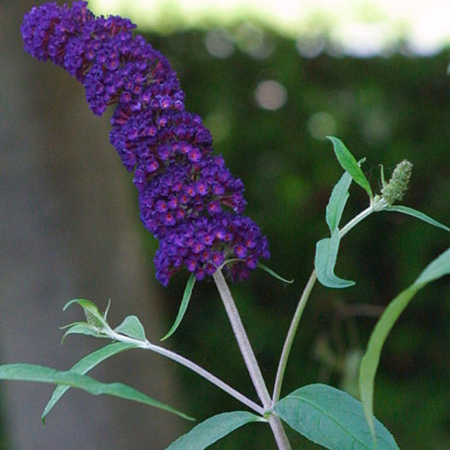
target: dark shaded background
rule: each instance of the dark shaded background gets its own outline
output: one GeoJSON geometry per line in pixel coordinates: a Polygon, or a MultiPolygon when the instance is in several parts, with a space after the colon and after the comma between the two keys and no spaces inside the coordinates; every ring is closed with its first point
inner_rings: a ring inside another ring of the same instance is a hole
{"type": "MultiPolygon", "coordinates": [[[[448,52],[424,59],[408,54],[401,45],[391,57],[356,59],[344,56],[327,44],[329,50],[312,59],[300,56],[297,43],[251,27],[247,29],[263,36],[261,53],[242,41],[227,58],[212,58],[205,46],[206,32],[183,33],[167,36],[148,36],[153,45],[167,55],[178,73],[187,97],[187,109],[201,114],[214,135],[216,152],[223,154],[231,170],[246,183],[247,214],[257,221],[270,240],[272,255],[269,266],[296,283],[285,286],[261,271],[232,289],[269,384],[273,382],[284,336],[302,289],[312,269],[315,242],[328,234],[323,214],[330,192],[342,172],[327,140],[313,136],[333,134],[341,138],[358,158],[367,157],[363,167],[375,191],[379,186],[379,164],[384,164],[387,174],[405,157],[414,164],[412,184],[403,202],[449,225],[450,221],[450,167],[448,163],[450,127],[450,78],[446,73],[449,60],[448,52]],[[278,111],[261,110],[253,96],[259,82],[274,79],[287,89],[287,103],[278,111]]],[[[2,310],[15,303],[14,318],[49,294],[32,288],[28,297],[18,296],[11,279],[17,284],[24,253],[29,264],[56,266],[51,253],[41,249],[44,241],[55,237],[55,250],[68,246],[80,249],[79,235],[84,232],[82,255],[66,274],[72,285],[53,293],[52,307],[59,310],[67,299],[83,294],[94,299],[114,297],[121,311],[149,318],[144,303],[129,309],[127,294],[131,276],[139,270],[138,287],[153,277],[153,266],[145,261],[153,256],[156,243],[142,231],[137,214],[135,193],[112,148],[107,148],[107,120],[94,119],[82,104],[83,94],[78,84],[59,69],[38,63],[20,52],[16,25],[26,8],[8,7],[14,18],[2,32],[1,44],[14,42],[16,55],[2,65],[4,95],[10,106],[2,109],[1,123],[17,122],[16,141],[2,141],[1,177],[24,203],[12,202],[11,191],[2,188],[2,215],[27,243],[27,250],[9,245],[2,228],[2,260],[8,262],[8,291],[2,282],[2,310]],[[45,195],[59,195],[73,191],[68,179],[76,174],[79,190],[72,208],[53,208],[50,216],[44,207],[34,206],[31,225],[20,217],[43,182],[42,177],[28,188],[24,180],[31,146],[42,173],[56,174],[45,195]],[[114,261],[113,248],[122,239],[104,230],[118,229],[118,216],[124,217],[119,229],[134,230],[135,242],[126,249],[142,257],[131,272],[110,270],[99,287],[97,274],[114,261]],[[34,131],[53,143],[50,148],[33,144],[23,136],[31,122],[34,131]],[[73,224],[74,215],[79,225],[62,234],[53,228],[55,223],[73,224]],[[14,88],[22,90],[21,107],[11,108],[18,97],[6,95],[14,88]],[[92,130],[90,139],[72,132],[84,126],[92,130]],[[67,161],[62,175],[56,153],[67,161]],[[72,133],[77,137],[72,148],[65,144],[72,133]],[[88,215],[84,211],[81,200],[91,202],[88,215]],[[81,161],[75,170],[72,160],[78,153],[81,161]],[[41,235],[42,220],[49,231],[41,235]],[[89,161],[96,154],[95,171],[89,161]],[[117,194],[124,199],[117,204],[117,194]]],[[[316,287],[304,316],[291,357],[283,392],[287,393],[310,382],[325,382],[354,391],[357,362],[382,308],[415,278],[432,259],[449,247],[449,234],[408,217],[384,213],[371,217],[346,237],[341,248],[336,274],[358,283],[345,291],[316,287]]],[[[444,278],[421,292],[402,316],[385,346],[376,387],[376,415],[393,433],[402,449],[450,449],[450,307],[449,280],[444,278]]],[[[253,391],[212,282],[197,283],[185,320],[170,344],[250,396],[253,391]]],[[[201,420],[213,414],[241,408],[234,400],[183,370],[169,367],[169,373],[182,382],[184,410],[201,420]]],[[[180,273],[165,290],[151,285],[163,330],[175,316],[188,275],[180,273]]],[[[269,430],[256,423],[236,432],[213,449],[273,448],[269,430]]],[[[67,342],[52,364],[36,356],[31,360],[23,353],[0,350],[2,361],[42,362],[60,367],[59,354],[69,351],[67,342]]],[[[353,186],[344,222],[368,205],[363,190],[353,186]]],[[[105,373],[108,381],[131,374],[126,362],[119,375],[119,364],[105,373]]],[[[40,329],[42,334],[68,321],[61,313],[40,329]]],[[[2,335],[2,345],[23,335],[17,325],[2,335]]],[[[14,392],[3,409],[7,424],[11,423],[10,409],[17,401],[14,392]]],[[[149,291],[139,289],[132,295],[148,305],[149,291]]],[[[132,448],[114,440],[103,448],[132,448]]],[[[139,435],[154,434],[154,430],[138,424],[139,435]]],[[[310,448],[302,439],[295,438],[297,448],[310,448]]],[[[83,399],[93,405],[102,400],[84,395],[83,399]]],[[[0,317],[0,330],[6,329],[4,311],[0,317]]],[[[88,421],[95,427],[99,416],[89,415],[88,421]]],[[[38,423],[40,410],[29,411],[38,423]]],[[[42,387],[30,384],[30,394],[42,387]]],[[[36,347],[43,346],[35,335],[36,347]]],[[[52,290],[51,275],[46,284],[52,290]]],[[[59,347],[57,334],[52,343],[59,347]]]]}
{"type": "MultiPolygon", "coordinates": [[[[342,173],[329,141],[313,137],[312,133],[333,134],[341,138],[358,158],[367,157],[363,167],[375,191],[380,189],[379,164],[383,164],[387,178],[397,163],[406,158],[414,164],[411,186],[402,203],[425,212],[446,224],[450,224],[450,167],[448,163],[450,127],[450,79],[446,72],[449,61],[448,51],[430,58],[410,55],[401,44],[391,57],[356,59],[337,54],[329,42],[326,46],[331,50],[311,59],[299,56],[298,43],[263,32],[263,43],[274,50],[266,58],[255,58],[242,46],[226,59],[211,58],[204,45],[205,33],[193,33],[149,38],[154,45],[169,57],[178,72],[187,95],[187,108],[200,113],[213,132],[221,136],[214,148],[224,155],[233,172],[243,178],[246,185],[247,213],[258,222],[269,238],[272,254],[269,266],[286,277],[295,279],[295,284],[285,286],[263,273],[255,273],[249,281],[232,288],[268,380],[272,384],[284,336],[301,291],[312,269],[315,242],[327,235],[324,211],[333,185],[342,173]],[[253,96],[259,82],[270,79],[277,81],[287,89],[287,104],[276,112],[259,108],[253,96]],[[330,128],[330,115],[335,125],[330,128]]],[[[294,346],[284,388],[287,393],[305,384],[317,381],[331,383],[355,392],[357,363],[378,316],[391,299],[412,282],[426,265],[449,246],[449,234],[406,216],[382,213],[371,217],[350,233],[343,241],[337,267],[337,274],[358,283],[347,290],[330,290],[319,286],[314,290],[294,346]]],[[[402,449],[450,448],[449,278],[432,285],[418,295],[397,324],[384,350],[376,387],[375,413],[395,435],[402,449]]],[[[197,351],[196,358],[216,373],[225,373],[227,380],[249,392],[251,387],[231,336],[225,334],[229,329],[212,282],[196,287],[187,316],[174,340],[184,352],[197,351]]],[[[257,423],[236,433],[214,448],[269,448],[270,437],[257,423]]],[[[209,408],[214,414],[237,406],[214,390],[207,396],[196,387],[195,379],[186,374],[186,387],[199,411],[209,408]]],[[[368,205],[366,194],[358,187],[353,186],[343,221],[347,221],[368,205]]],[[[174,318],[186,278],[179,275],[167,290],[169,313],[174,318]]],[[[299,448],[308,448],[303,441],[297,440],[299,448]]]]}

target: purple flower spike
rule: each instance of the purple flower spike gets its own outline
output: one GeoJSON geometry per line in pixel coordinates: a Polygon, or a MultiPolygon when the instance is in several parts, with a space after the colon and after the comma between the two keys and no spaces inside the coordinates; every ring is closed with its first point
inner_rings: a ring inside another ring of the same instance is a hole
{"type": "Polygon", "coordinates": [[[243,182],[232,175],[226,166],[222,157],[213,155],[212,137],[199,116],[185,111],[184,96],[177,78],[167,59],[140,36],[134,36],[132,30],[137,27],[129,20],[117,16],[97,17],[87,9],[87,2],[77,1],[71,6],[59,6],[54,2],[35,7],[25,16],[21,29],[26,51],[40,61],[50,61],[63,68],[85,86],[87,104],[95,114],[102,115],[109,105],[116,105],[111,121],[110,141],[117,151],[126,169],[134,172],[134,182],[138,190],[141,219],[146,228],[161,242],[155,256],[156,276],[163,285],[167,285],[172,275],[185,267],[200,280],[215,273],[223,264],[233,280],[246,279],[260,258],[269,258],[268,243],[258,227],[251,219],[242,216],[246,205],[243,182]]]}

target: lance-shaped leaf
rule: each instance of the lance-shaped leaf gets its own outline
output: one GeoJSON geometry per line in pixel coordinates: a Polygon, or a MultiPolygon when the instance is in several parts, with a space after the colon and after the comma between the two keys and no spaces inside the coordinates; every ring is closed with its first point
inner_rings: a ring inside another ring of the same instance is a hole
{"type": "Polygon", "coordinates": [[[62,339],[63,343],[67,335],[74,334],[79,334],[96,337],[97,338],[107,338],[107,336],[101,333],[97,327],[86,322],[78,322],[70,324],[60,328],[63,329],[67,329],[62,339]]]}
{"type": "Polygon", "coordinates": [[[94,395],[109,395],[138,402],[168,411],[189,420],[193,419],[169,406],[158,401],[146,395],[131,387],[121,383],[102,383],[88,376],[68,371],[60,371],[50,368],[36,365],[26,364],[9,364],[0,366],[0,380],[8,380],[25,381],[49,383],[68,386],[84,390],[94,395]]]}
{"type": "Polygon", "coordinates": [[[338,182],[334,187],[329,200],[328,204],[326,208],[326,221],[330,230],[331,234],[338,228],[346,203],[348,199],[349,195],[348,191],[351,184],[352,178],[348,172],[344,172],[344,173],[338,182]]]}
{"type": "Polygon", "coordinates": [[[63,312],[64,311],[70,306],[73,304],[78,304],[81,308],[82,306],[83,310],[87,311],[100,319],[104,319],[104,316],[99,309],[95,303],[89,300],[85,299],[74,299],[68,302],[67,302],[63,308],[63,312]]]}
{"type": "Polygon", "coordinates": [[[383,209],[386,211],[398,212],[401,213],[406,214],[421,220],[438,228],[440,228],[450,232],[450,228],[439,222],[433,219],[427,215],[410,207],[405,206],[401,205],[393,205],[383,209]]]}
{"type": "MultiPolygon", "coordinates": [[[[134,344],[131,344],[119,342],[110,344],[90,354],[83,358],[72,367],[69,372],[81,374],[83,375],[87,373],[99,364],[112,356],[127,350],[128,350],[138,347],[134,344]]],[[[60,385],[57,386],[43,412],[41,418],[45,424],[45,418],[55,405],[70,387],[69,385],[60,385]]]]}
{"type": "Polygon", "coordinates": [[[367,350],[361,362],[359,384],[361,397],[364,407],[366,417],[372,432],[374,432],[373,417],[373,405],[375,376],[379,363],[381,352],[388,335],[400,315],[404,310],[417,292],[429,283],[445,275],[450,274],[450,249],[448,249],[425,268],[424,270],[412,285],[403,291],[396,297],[391,302],[385,310],[377,323],[371,336],[368,345],[367,350]]]}
{"type": "Polygon", "coordinates": [[[335,275],[334,270],[336,264],[340,241],[339,229],[335,229],[335,230],[330,238],[326,238],[319,241],[316,246],[315,263],[315,268],[318,279],[323,285],[332,288],[345,288],[355,284],[353,281],[341,279],[335,275]]]}
{"type": "Polygon", "coordinates": [[[237,429],[251,422],[264,421],[262,418],[251,413],[243,411],[233,411],[235,412],[224,413],[214,416],[206,420],[195,427],[189,432],[172,443],[166,450],[203,450],[237,429]]]}
{"type": "Polygon", "coordinates": [[[183,297],[177,316],[174,323],[169,331],[160,341],[163,341],[169,338],[176,331],[180,324],[184,316],[188,306],[196,279],[194,274],[191,275],[188,281],[184,292],[183,297]]]}
{"type": "Polygon", "coordinates": [[[287,284],[289,284],[293,283],[294,280],[288,280],[284,278],[280,275],[276,273],[276,272],[265,265],[259,262],[258,261],[257,266],[266,272],[270,275],[279,280],[287,284]]]}
{"type": "MultiPolygon", "coordinates": [[[[300,388],[281,400],[275,405],[274,410],[280,417],[284,421],[301,434],[310,440],[330,450],[373,450],[372,436],[364,414],[362,404],[347,393],[329,386],[321,384],[313,384],[300,388]]],[[[396,442],[390,433],[379,421],[375,420],[375,429],[380,450],[389,450],[398,449],[396,442]]]]}
{"type": "Polygon", "coordinates": [[[337,158],[342,168],[350,174],[354,181],[364,189],[367,193],[372,200],[373,198],[373,193],[370,184],[367,179],[354,156],[352,154],[346,147],[341,140],[335,137],[328,136],[332,143],[337,158]]]}

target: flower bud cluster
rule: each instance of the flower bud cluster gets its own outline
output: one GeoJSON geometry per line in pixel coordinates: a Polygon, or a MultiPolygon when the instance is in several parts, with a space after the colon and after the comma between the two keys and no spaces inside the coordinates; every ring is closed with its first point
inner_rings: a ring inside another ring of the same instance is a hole
{"type": "Polygon", "coordinates": [[[243,182],[232,175],[225,165],[222,157],[213,155],[212,137],[199,116],[185,111],[184,93],[180,88],[178,80],[167,59],[140,36],[134,36],[132,31],[136,26],[129,20],[117,16],[97,17],[87,9],[87,2],[75,1],[71,7],[58,5],[54,2],[35,7],[26,15],[21,29],[26,51],[40,61],[50,61],[63,68],[85,86],[87,103],[95,115],[102,115],[109,105],[116,105],[111,121],[110,140],[128,171],[134,172],[134,182],[138,190],[141,219],[145,226],[161,242],[155,257],[156,276],[162,284],[167,285],[171,275],[185,267],[199,279],[212,274],[225,262],[230,261],[225,268],[234,280],[245,279],[261,257],[269,258],[268,244],[257,225],[250,219],[242,216],[246,205],[243,182]]]}
{"type": "Polygon", "coordinates": [[[409,186],[409,182],[411,177],[413,164],[408,161],[404,160],[398,164],[395,168],[389,181],[381,190],[382,198],[390,205],[391,205],[398,201],[401,201],[409,186]]]}

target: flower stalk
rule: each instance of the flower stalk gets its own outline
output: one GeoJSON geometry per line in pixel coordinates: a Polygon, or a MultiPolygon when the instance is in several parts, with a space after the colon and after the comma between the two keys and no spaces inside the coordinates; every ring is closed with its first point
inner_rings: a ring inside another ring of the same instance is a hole
{"type": "Polygon", "coordinates": [[[226,311],[236,339],[250,376],[258,396],[262,403],[265,411],[269,413],[268,419],[278,446],[279,450],[288,450],[291,448],[280,419],[271,410],[273,404],[258,363],[231,293],[222,272],[219,269],[214,275],[214,279],[226,311]]]}

